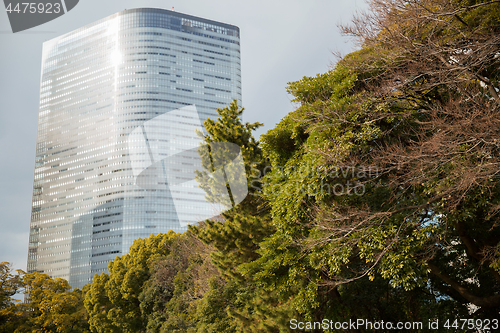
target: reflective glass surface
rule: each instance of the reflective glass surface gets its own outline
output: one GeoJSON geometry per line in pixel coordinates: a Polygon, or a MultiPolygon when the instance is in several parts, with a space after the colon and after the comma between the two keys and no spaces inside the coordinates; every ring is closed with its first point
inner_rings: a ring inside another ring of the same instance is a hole
{"type": "Polygon", "coordinates": [[[107,264],[112,259],[127,252],[134,239],[169,230],[184,232],[188,223],[198,222],[200,193],[191,186],[167,186],[161,180],[178,184],[183,180],[193,180],[191,175],[197,166],[191,154],[200,141],[194,132],[207,117],[217,117],[216,109],[227,105],[235,98],[241,105],[241,87],[239,29],[234,26],[161,9],[134,9],[124,11],[44,43],[43,48],[39,112],[28,262],[28,272],[38,271],[69,280],[71,287],[78,288],[90,282],[95,273],[107,272],[107,264]],[[169,163],[158,163],[164,154],[174,156],[169,163]],[[190,149],[191,153],[175,154],[190,149]]]}

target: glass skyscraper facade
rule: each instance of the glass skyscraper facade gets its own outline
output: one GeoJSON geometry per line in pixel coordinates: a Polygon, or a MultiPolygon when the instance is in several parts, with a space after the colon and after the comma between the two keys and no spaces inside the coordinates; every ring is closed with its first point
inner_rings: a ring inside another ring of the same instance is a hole
{"type": "Polygon", "coordinates": [[[196,161],[196,147],[201,143],[195,132],[207,117],[216,118],[216,109],[226,106],[235,99],[241,104],[240,48],[238,27],[167,10],[144,8],[123,11],[44,43],[43,48],[39,111],[28,261],[28,272],[36,271],[67,279],[72,287],[79,288],[90,282],[94,274],[105,272],[109,261],[127,252],[134,239],[169,230],[184,232],[187,225],[207,217],[207,206],[203,204],[203,192],[193,184],[194,172],[199,166],[196,161]]]}

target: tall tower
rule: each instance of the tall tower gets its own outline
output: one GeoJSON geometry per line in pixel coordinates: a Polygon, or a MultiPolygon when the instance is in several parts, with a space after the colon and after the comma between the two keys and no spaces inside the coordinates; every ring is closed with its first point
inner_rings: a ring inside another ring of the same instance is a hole
{"type": "Polygon", "coordinates": [[[200,141],[195,132],[207,117],[217,117],[216,109],[228,105],[235,98],[241,105],[241,88],[239,27],[162,9],[142,8],[123,11],[44,43],[43,47],[38,126],[28,261],[28,272],[36,271],[67,279],[72,287],[79,288],[90,282],[95,273],[105,272],[109,261],[127,252],[134,239],[169,230],[184,232],[187,225],[207,217],[202,195],[197,188],[182,185],[193,179],[193,172],[197,167],[193,153],[200,141]]]}

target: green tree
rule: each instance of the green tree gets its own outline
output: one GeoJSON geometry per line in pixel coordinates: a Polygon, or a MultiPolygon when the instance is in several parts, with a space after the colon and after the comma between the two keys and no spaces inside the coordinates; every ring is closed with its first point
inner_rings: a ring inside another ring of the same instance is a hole
{"type": "Polygon", "coordinates": [[[32,273],[26,274],[18,269],[16,275],[12,274],[9,263],[3,262],[0,264],[1,276],[0,294],[2,298],[2,304],[0,310],[0,332],[19,333],[36,332],[59,333],[80,333],[89,332],[88,317],[83,304],[83,294],[78,288],[72,291],[67,281],[63,279],[53,279],[46,274],[38,273],[32,273]],[[25,302],[16,304],[10,297],[17,293],[24,288],[25,302]]]}
{"type": "Polygon", "coordinates": [[[116,258],[108,264],[109,274],[96,275],[91,285],[86,288],[85,305],[90,317],[89,321],[91,330],[95,332],[142,332],[146,330],[147,324],[147,315],[141,312],[140,296],[143,291],[145,285],[153,273],[153,264],[158,260],[169,253],[169,244],[175,239],[176,235],[172,230],[165,234],[152,235],[146,239],[138,239],[134,241],[127,254],[116,258]]]}
{"type": "Polygon", "coordinates": [[[500,304],[498,202],[500,185],[498,175],[498,123],[499,35],[500,10],[498,2],[478,1],[417,1],[373,0],[370,13],[359,17],[345,30],[359,38],[362,49],[347,56],[330,72],[289,84],[289,91],[301,106],[262,138],[264,155],[270,159],[273,169],[263,180],[264,198],[268,200],[276,232],[259,244],[261,257],[243,266],[241,271],[263,284],[268,291],[277,291],[280,301],[292,300],[290,306],[308,319],[327,317],[341,319],[360,318],[433,319],[438,313],[469,316],[468,307],[471,302],[482,309],[473,315],[479,318],[498,315],[500,304]],[[366,309],[355,304],[371,304],[377,311],[366,309]]]}
{"type": "Polygon", "coordinates": [[[385,205],[357,211],[355,222],[364,228],[372,221],[382,223],[388,230],[383,235],[379,228],[377,243],[368,244],[360,243],[375,271],[408,290],[430,279],[436,289],[463,305],[470,303],[482,308],[480,313],[497,314],[500,307],[500,276],[497,271],[500,236],[498,225],[498,146],[494,140],[499,134],[496,124],[500,105],[499,90],[499,39],[500,3],[493,1],[429,1],[373,1],[373,7],[378,18],[377,23],[369,17],[361,18],[344,30],[359,38],[371,53],[362,63],[347,62],[347,66],[360,73],[360,84],[368,90],[366,105],[374,116],[363,121],[376,122],[380,132],[369,145],[371,150],[364,155],[356,154],[358,163],[369,163],[381,171],[380,183],[371,182],[374,190],[387,187],[385,205]],[[365,22],[365,32],[358,28],[365,22]],[[397,123],[387,124],[394,119],[397,123]]]}
{"type": "Polygon", "coordinates": [[[88,317],[87,313],[83,305],[83,300],[84,296],[81,290],[77,289],[71,291],[71,288],[66,280],[58,278],[54,279],[45,274],[35,272],[24,275],[23,280],[25,287],[25,303],[16,304],[18,315],[22,318],[13,332],[17,333],[32,332],[71,333],[78,333],[89,332],[88,317]]]}
{"type": "Polygon", "coordinates": [[[24,273],[22,270],[16,270],[16,274],[12,274],[11,264],[7,262],[1,262],[0,265],[0,332],[11,333],[20,323],[21,317],[17,307],[16,306],[16,301],[20,301],[12,298],[24,288],[24,283],[22,277],[24,273]]]}
{"type": "Polygon", "coordinates": [[[227,311],[235,297],[234,293],[238,290],[227,283],[224,283],[220,277],[215,276],[208,280],[210,288],[204,295],[197,305],[196,317],[197,323],[197,332],[204,333],[231,333],[236,332],[236,326],[233,319],[228,315],[227,311]]]}
{"type": "MultiPolygon", "coordinates": [[[[190,226],[191,231],[204,242],[215,247],[217,251],[212,254],[215,265],[220,268],[223,276],[234,277],[242,276],[235,269],[240,263],[251,261],[259,256],[255,251],[258,247],[258,242],[265,236],[271,233],[273,229],[270,223],[267,203],[261,199],[259,193],[261,189],[260,179],[269,163],[264,159],[259,144],[252,135],[252,131],[263,124],[257,123],[249,123],[243,124],[240,119],[244,109],[239,107],[235,100],[230,106],[217,110],[219,115],[216,121],[208,118],[204,124],[207,134],[203,137],[206,144],[227,142],[236,144],[241,149],[246,171],[247,183],[249,194],[244,201],[232,209],[222,214],[223,221],[208,220],[200,227],[190,226]]],[[[211,170],[198,171],[197,180],[202,188],[207,184],[211,170]]],[[[201,155],[206,151],[202,150],[201,155]]]]}
{"type": "MultiPolygon", "coordinates": [[[[208,119],[204,124],[207,134],[203,137],[206,144],[232,142],[240,147],[245,165],[248,190],[249,194],[244,201],[222,214],[222,221],[208,220],[199,226],[190,226],[190,230],[201,240],[215,249],[211,255],[213,264],[218,268],[221,275],[226,282],[224,288],[210,291],[209,296],[222,293],[231,297],[224,304],[238,331],[245,332],[277,331],[286,324],[283,319],[292,315],[286,302],[279,302],[274,292],[260,288],[260,282],[250,275],[244,275],[240,269],[242,265],[258,259],[261,255],[259,251],[262,240],[274,233],[275,229],[271,222],[270,207],[268,202],[262,196],[262,177],[268,170],[270,166],[252,132],[262,124],[257,123],[251,124],[243,124],[240,119],[243,110],[234,101],[229,107],[218,109],[219,117],[215,120],[208,119]]],[[[202,188],[209,180],[209,170],[198,173],[197,179],[200,183],[202,188]]],[[[203,327],[210,327],[205,322],[203,327]]],[[[202,302],[210,302],[207,298],[202,302]]],[[[200,311],[205,311],[202,305],[200,311]]]]}
{"type": "Polygon", "coordinates": [[[16,270],[16,275],[12,274],[11,268],[11,264],[7,262],[0,262],[0,309],[4,309],[13,305],[15,300],[14,301],[11,297],[18,293],[24,286],[22,279],[22,275],[25,273],[21,270],[16,270]]]}
{"type": "Polygon", "coordinates": [[[216,268],[211,264],[210,255],[212,249],[203,244],[188,231],[175,239],[169,246],[169,254],[156,262],[154,266],[154,272],[140,296],[141,310],[147,317],[148,321],[147,328],[149,332],[182,332],[189,331],[196,332],[196,327],[199,321],[196,315],[198,304],[210,289],[209,281],[213,277],[219,277],[216,268]]]}

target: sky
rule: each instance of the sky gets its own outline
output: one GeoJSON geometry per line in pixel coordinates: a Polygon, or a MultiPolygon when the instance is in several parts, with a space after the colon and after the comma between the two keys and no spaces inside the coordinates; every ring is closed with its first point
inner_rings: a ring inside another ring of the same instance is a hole
{"type": "Polygon", "coordinates": [[[147,0],[80,0],[77,6],[62,16],[44,24],[22,32],[12,33],[5,10],[0,7],[0,262],[5,261],[12,263],[14,269],[26,269],[37,127],[41,64],[42,43],[56,37],[125,9],[147,7],[167,9],[204,18],[238,26],[240,30],[242,73],[242,99],[245,110],[243,117],[244,122],[261,122],[266,124],[256,132],[256,138],[270,129],[296,107],[286,91],[287,83],[328,71],[335,64],[336,58],[331,52],[346,54],[355,50],[355,46],[350,39],[340,34],[337,24],[348,23],[356,11],[367,10],[365,0],[289,0],[285,1],[269,0],[213,0],[209,1],[195,0],[171,1],[147,0]]]}

